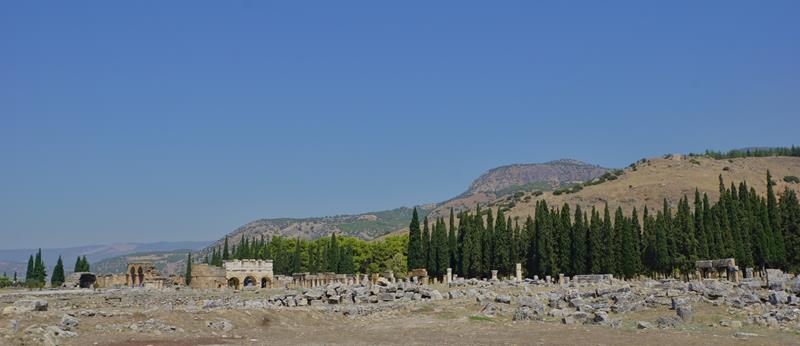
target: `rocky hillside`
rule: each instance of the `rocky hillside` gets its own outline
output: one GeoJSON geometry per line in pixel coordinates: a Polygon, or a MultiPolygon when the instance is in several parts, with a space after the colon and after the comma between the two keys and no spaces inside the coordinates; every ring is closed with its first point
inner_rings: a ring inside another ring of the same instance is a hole
{"type": "Polygon", "coordinates": [[[605,173],[608,169],[575,160],[563,159],[544,163],[507,165],[495,168],[485,173],[475,180],[464,195],[470,195],[478,193],[495,193],[501,195],[513,192],[517,190],[543,190],[548,191],[570,183],[587,181],[605,173]]]}
{"type": "Polygon", "coordinates": [[[628,214],[634,206],[640,209],[646,205],[650,208],[660,208],[665,197],[674,208],[681,197],[687,195],[692,199],[696,188],[702,193],[708,193],[710,200],[718,199],[718,178],[721,174],[726,184],[745,181],[760,194],[766,194],[766,174],[769,169],[777,185],[773,188],[778,192],[783,191],[785,187],[800,191],[800,184],[784,181],[785,177],[800,176],[800,157],[757,157],[726,159],[719,160],[705,157],[690,157],[679,155],[668,156],[640,161],[615,174],[614,178],[594,185],[583,186],[579,191],[570,193],[576,188],[543,193],[539,195],[531,193],[518,194],[499,198],[491,203],[495,207],[509,209],[512,216],[523,217],[533,213],[536,201],[545,200],[552,206],[560,206],[567,202],[572,209],[576,204],[589,209],[593,206],[601,209],[606,202],[612,210],[620,205],[628,214]]]}

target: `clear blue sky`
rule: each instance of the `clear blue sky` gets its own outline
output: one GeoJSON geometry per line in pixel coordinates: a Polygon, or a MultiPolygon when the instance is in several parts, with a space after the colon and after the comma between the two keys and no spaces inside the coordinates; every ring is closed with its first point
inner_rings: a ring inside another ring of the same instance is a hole
{"type": "Polygon", "coordinates": [[[573,158],[617,168],[646,156],[748,146],[800,144],[800,1],[629,1],[414,2],[348,1],[146,1],[120,2],[98,1],[7,1],[0,8],[0,248],[64,246],[125,241],[211,240],[255,218],[315,216],[370,211],[444,200],[464,191],[471,180],[486,170],[503,164],[573,158]]]}

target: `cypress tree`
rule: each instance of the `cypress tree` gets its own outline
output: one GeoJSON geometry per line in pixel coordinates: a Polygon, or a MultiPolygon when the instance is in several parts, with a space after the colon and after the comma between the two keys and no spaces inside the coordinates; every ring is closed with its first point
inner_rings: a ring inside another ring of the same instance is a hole
{"type": "Polygon", "coordinates": [[[72,272],[82,272],[83,265],[82,264],[82,260],[80,256],[78,256],[76,260],[76,262],[74,266],[74,271],[72,272]]]}
{"type": "Polygon", "coordinates": [[[556,229],[557,233],[556,237],[558,244],[558,253],[559,257],[558,261],[560,270],[566,272],[568,275],[573,274],[572,271],[573,266],[571,249],[572,237],[570,209],[568,204],[565,202],[560,211],[560,216],[558,220],[556,229]]]}
{"type": "Polygon", "coordinates": [[[436,238],[435,246],[436,250],[435,261],[436,265],[435,268],[437,277],[442,277],[445,275],[450,263],[450,254],[449,241],[447,231],[447,227],[443,219],[439,219],[435,240],[436,238]]]}
{"type": "Polygon", "coordinates": [[[187,256],[185,274],[185,283],[188,287],[191,284],[192,280],[192,258],[191,253],[188,253],[187,256]]]}
{"type": "Polygon", "coordinates": [[[457,244],[457,239],[455,223],[454,211],[451,206],[449,218],[448,239],[449,267],[454,271],[456,270],[458,261],[457,259],[458,255],[457,244]]]}
{"type": "Polygon", "coordinates": [[[496,221],[494,228],[494,258],[493,260],[494,268],[498,270],[501,275],[506,275],[511,273],[511,248],[512,235],[509,231],[509,225],[502,210],[498,210],[496,221]]]}
{"type": "Polygon", "coordinates": [[[632,239],[626,235],[625,222],[621,207],[618,207],[615,212],[614,221],[612,228],[614,237],[613,250],[614,257],[613,266],[613,273],[619,277],[627,277],[623,269],[625,265],[631,266],[633,263],[623,263],[626,259],[631,262],[630,253],[627,257],[623,252],[624,248],[628,246],[628,250],[632,250],[632,239]],[[624,243],[628,242],[627,245],[624,243]]]}
{"type": "Polygon", "coordinates": [[[527,255],[526,257],[527,261],[526,260],[527,273],[530,274],[537,272],[538,265],[537,248],[537,244],[535,230],[535,224],[533,218],[529,215],[528,215],[524,224],[524,242],[527,242],[528,249],[525,251],[527,255]]]}
{"type": "MultiPolygon", "coordinates": [[[[494,220],[491,207],[487,210],[486,223],[485,227],[482,227],[483,231],[481,232],[482,236],[481,246],[482,252],[482,263],[484,272],[483,276],[489,276],[492,269],[497,269],[497,264],[494,257],[495,239],[494,220]]],[[[483,217],[478,213],[478,220],[483,224],[483,217]]]]}
{"type": "Polygon", "coordinates": [[[632,213],[630,221],[630,228],[631,236],[633,244],[633,274],[638,275],[642,273],[642,264],[641,260],[642,242],[642,233],[641,226],[639,220],[637,209],[634,206],[632,213]]]}
{"type": "Polygon", "coordinates": [[[616,263],[617,257],[615,251],[617,243],[609,210],[608,205],[606,202],[604,209],[602,228],[602,238],[603,242],[601,250],[602,261],[603,265],[602,269],[603,273],[616,273],[616,263]]]}
{"type": "Polygon", "coordinates": [[[600,219],[599,214],[594,207],[592,207],[591,216],[591,220],[589,228],[589,248],[587,252],[589,264],[590,264],[589,268],[592,274],[601,274],[605,270],[604,265],[604,258],[605,254],[601,222],[600,219]]]}
{"type": "Polygon", "coordinates": [[[786,255],[785,239],[784,238],[781,222],[780,208],[778,206],[776,197],[773,190],[775,184],[768,169],[767,174],[767,211],[770,229],[772,230],[772,237],[773,259],[774,265],[783,268],[785,267],[786,255]]]}
{"type": "Polygon", "coordinates": [[[42,258],[41,253],[41,249],[39,249],[36,255],[34,262],[34,273],[35,281],[40,287],[44,285],[46,277],[46,270],[42,258]]]}
{"type": "Polygon", "coordinates": [[[789,270],[796,272],[800,271],[800,205],[796,193],[792,190],[786,187],[780,198],[781,218],[781,226],[784,230],[785,244],[787,252],[786,257],[789,270]]]}
{"type": "Polygon", "coordinates": [[[29,286],[33,283],[35,282],[34,271],[34,260],[33,255],[30,255],[27,266],[26,275],[26,282],[29,286]]]}
{"type": "Polygon", "coordinates": [[[224,261],[226,261],[230,259],[229,246],[228,241],[228,237],[226,234],[224,241],[222,257],[223,262],[224,261]]]}
{"type": "Polygon", "coordinates": [[[409,226],[409,233],[407,265],[409,270],[423,268],[422,252],[421,235],[418,215],[416,207],[413,210],[411,222],[409,226]]]}
{"type": "Polygon", "coordinates": [[[697,242],[697,257],[705,259],[709,258],[709,241],[707,238],[707,233],[705,227],[702,202],[700,196],[699,189],[695,188],[694,205],[694,236],[697,242]]]}
{"type": "Polygon", "coordinates": [[[429,224],[427,216],[425,216],[423,224],[423,228],[421,236],[422,262],[421,267],[427,270],[431,275],[434,270],[432,265],[434,263],[431,259],[431,239],[430,235],[429,224]]]}
{"type": "Polygon", "coordinates": [[[329,247],[328,256],[328,272],[337,272],[339,265],[339,248],[337,243],[336,234],[332,233],[329,247]]]}
{"type": "Polygon", "coordinates": [[[587,247],[586,240],[586,235],[587,235],[583,221],[583,215],[580,206],[576,205],[574,217],[574,222],[571,228],[572,240],[570,248],[570,252],[572,261],[572,273],[577,274],[582,274],[587,273],[586,266],[587,261],[586,256],[587,247]]]}
{"type": "Polygon", "coordinates": [[[63,284],[65,280],[65,276],[63,262],[60,255],[53,270],[51,278],[51,287],[59,287],[63,284]]]}

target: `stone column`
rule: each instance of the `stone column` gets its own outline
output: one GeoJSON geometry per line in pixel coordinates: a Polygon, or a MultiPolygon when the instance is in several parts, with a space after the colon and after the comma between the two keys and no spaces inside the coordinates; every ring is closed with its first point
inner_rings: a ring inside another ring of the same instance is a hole
{"type": "Polygon", "coordinates": [[[564,285],[565,283],[565,281],[564,274],[562,273],[559,274],[558,283],[560,285],[564,285]]]}
{"type": "Polygon", "coordinates": [[[515,278],[517,282],[521,282],[522,280],[522,268],[521,263],[516,263],[516,276],[515,278]]]}
{"type": "Polygon", "coordinates": [[[498,275],[498,270],[491,270],[491,280],[498,280],[497,273],[498,275]]]}
{"type": "Polygon", "coordinates": [[[445,284],[449,284],[453,279],[452,268],[447,268],[447,270],[445,280],[445,284]]]}

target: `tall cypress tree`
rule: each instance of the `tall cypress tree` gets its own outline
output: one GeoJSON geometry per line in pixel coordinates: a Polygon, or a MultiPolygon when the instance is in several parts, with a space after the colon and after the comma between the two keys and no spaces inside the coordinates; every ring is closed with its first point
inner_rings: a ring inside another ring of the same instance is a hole
{"type": "Polygon", "coordinates": [[[409,270],[423,268],[421,234],[417,209],[414,208],[411,222],[409,226],[409,233],[407,265],[409,270]]]}
{"type": "Polygon", "coordinates": [[[448,237],[449,268],[450,268],[454,271],[456,270],[458,261],[457,259],[458,255],[457,244],[457,231],[455,225],[454,209],[451,206],[449,218],[448,237]]]}
{"type": "Polygon", "coordinates": [[[772,232],[773,265],[780,267],[785,267],[786,253],[785,242],[781,222],[780,208],[778,206],[776,197],[773,190],[775,183],[772,179],[769,169],[767,172],[767,205],[766,207],[769,221],[768,223],[772,232]]]}
{"type": "Polygon", "coordinates": [[[432,266],[433,262],[431,259],[431,239],[430,235],[429,222],[427,216],[425,216],[423,224],[423,228],[421,236],[422,262],[422,268],[426,269],[430,274],[434,271],[432,266]]]}
{"type": "Polygon", "coordinates": [[[35,282],[39,288],[45,285],[47,273],[46,275],[46,269],[43,260],[42,261],[41,248],[37,252],[34,262],[34,274],[35,282]]]}
{"type": "Polygon", "coordinates": [[[617,247],[617,240],[614,233],[613,225],[607,203],[606,202],[604,209],[602,228],[602,236],[603,242],[601,255],[602,253],[603,273],[616,273],[616,263],[617,257],[615,251],[617,247]]]}
{"type": "Polygon", "coordinates": [[[336,234],[332,232],[328,253],[328,272],[337,272],[339,265],[339,247],[337,243],[336,234]]]}
{"type": "Polygon", "coordinates": [[[34,260],[33,255],[30,255],[27,266],[26,274],[25,279],[26,277],[26,282],[30,287],[30,284],[35,282],[34,271],[34,260]]]}
{"type": "Polygon", "coordinates": [[[571,240],[570,250],[572,262],[572,273],[577,274],[582,274],[587,273],[586,266],[587,261],[586,256],[587,247],[586,240],[587,231],[586,233],[583,219],[583,215],[580,206],[576,205],[574,217],[574,222],[571,228],[571,240]]]}
{"type": "Polygon", "coordinates": [[[637,209],[634,206],[632,213],[630,221],[630,228],[631,236],[633,244],[633,274],[638,275],[642,273],[641,251],[642,247],[642,233],[641,226],[639,220],[637,209]]]}
{"type": "Polygon", "coordinates": [[[787,252],[786,257],[789,270],[796,272],[800,271],[800,205],[796,193],[787,187],[781,195],[780,199],[781,217],[781,226],[784,230],[785,244],[787,252]]]}
{"type": "Polygon", "coordinates": [[[192,258],[191,253],[188,253],[187,256],[185,274],[185,283],[188,287],[191,284],[192,280],[192,258]]]}
{"type": "Polygon", "coordinates": [[[605,248],[603,239],[602,228],[602,223],[600,220],[599,214],[594,207],[592,207],[589,231],[589,247],[587,253],[590,266],[588,268],[592,274],[599,274],[603,273],[605,269],[604,264],[605,248]]]}
{"type": "Polygon", "coordinates": [[[64,283],[65,279],[64,267],[63,262],[60,255],[53,270],[51,278],[51,287],[60,287],[64,283]]]}
{"type": "Polygon", "coordinates": [[[700,196],[699,189],[695,188],[694,205],[694,236],[697,242],[697,256],[701,258],[709,258],[709,245],[710,241],[708,239],[704,221],[703,208],[700,196]]]}
{"type": "Polygon", "coordinates": [[[497,215],[496,222],[494,228],[494,258],[492,262],[501,275],[507,275],[511,273],[511,246],[512,236],[503,211],[499,208],[497,215]]]}
{"type": "Polygon", "coordinates": [[[571,245],[572,241],[571,238],[573,237],[571,223],[570,208],[568,204],[565,202],[560,211],[560,215],[558,220],[556,223],[557,227],[555,228],[557,232],[556,238],[558,243],[557,247],[559,259],[558,260],[560,270],[565,272],[569,275],[574,273],[572,271],[573,265],[572,260],[571,245]]]}
{"type": "Polygon", "coordinates": [[[224,261],[226,261],[230,259],[229,246],[228,241],[228,237],[226,234],[224,241],[222,257],[223,262],[224,261]]]}
{"type": "MultiPolygon", "coordinates": [[[[481,246],[482,244],[482,262],[484,271],[483,275],[487,277],[492,269],[497,269],[497,265],[494,261],[495,234],[493,213],[491,208],[487,209],[486,224],[483,228],[481,246]]],[[[478,220],[483,224],[483,218],[479,213],[478,220]]]]}
{"type": "Polygon", "coordinates": [[[78,256],[75,263],[73,272],[82,272],[83,270],[82,260],[80,256],[78,256]]]}

